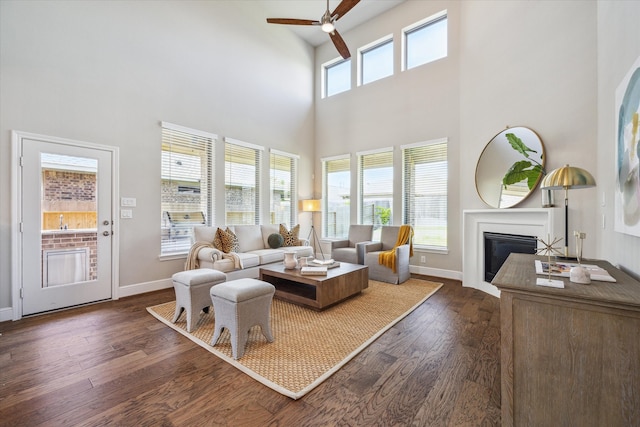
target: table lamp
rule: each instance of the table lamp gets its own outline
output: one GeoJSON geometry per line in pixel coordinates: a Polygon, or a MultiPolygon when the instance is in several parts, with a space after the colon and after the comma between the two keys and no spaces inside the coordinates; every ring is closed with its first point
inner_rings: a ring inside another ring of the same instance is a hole
{"type": "Polygon", "coordinates": [[[594,187],[596,184],[595,180],[589,172],[579,167],[574,167],[567,165],[554,170],[547,174],[542,181],[541,189],[557,190],[561,189],[565,190],[564,206],[565,212],[565,235],[564,258],[569,258],[568,217],[568,189],[576,189],[594,187]]]}

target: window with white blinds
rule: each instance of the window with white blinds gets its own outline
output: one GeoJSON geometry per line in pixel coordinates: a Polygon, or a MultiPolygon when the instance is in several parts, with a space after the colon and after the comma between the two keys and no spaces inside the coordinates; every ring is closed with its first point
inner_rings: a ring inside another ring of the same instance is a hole
{"type": "Polygon", "coordinates": [[[393,222],[392,216],[393,198],[393,152],[390,148],[388,149],[364,153],[358,153],[359,187],[359,224],[374,224],[374,241],[379,235],[379,230],[381,225],[391,225],[393,222]]]}
{"type": "Polygon", "coordinates": [[[414,245],[440,250],[446,250],[448,246],[447,239],[447,194],[448,180],[447,139],[438,140],[401,147],[403,154],[403,223],[412,225],[414,230],[414,245]]]}
{"type": "Polygon", "coordinates": [[[346,238],[348,235],[348,230],[350,223],[350,209],[351,203],[350,199],[351,185],[350,157],[347,155],[338,157],[322,160],[323,180],[323,195],[322,199],[323,203],[322,211],[323,219],[323,236],[333,238],[346,238]]]}
{"type": "Polygon", "coordinates": [[[297,191],[296,187],[297,179],[297,170],[298,156],[274,150],[271,150],[270,155],[270,224],[279,224],[284,223],[289,228],[297,224],[297,191]]]}
{"type": "Polygon", "coordinates": [[[162,122],[161,164],[161,255],[168,255],[186,253],[190,248],[194,225],[204,223],[211,226],[213,219],[214,177],[212,170],[214,159],[214,144],[218,136],[165,122],[162,122]]]}
{"type": "Polygon", "coordinates": [[[262,147],[227,138],[225,138],[225,225],[260,224],[260,171],[262,147]]]}

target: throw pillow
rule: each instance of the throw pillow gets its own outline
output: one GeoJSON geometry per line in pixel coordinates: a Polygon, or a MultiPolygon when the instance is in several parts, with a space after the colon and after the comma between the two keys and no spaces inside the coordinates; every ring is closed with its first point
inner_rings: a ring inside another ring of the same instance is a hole
{"type": "Polygon", "coordinates": [[[239,252],[239,244],[237,236],[227,227],[225,231],[220,228],[218,228],[216,232],[216,236],[213,243],[215,247],[225,253],[234,252],[239,252]]]}
{"type": "Polygon", "coordinates": [[[300,246],[299,236],[298,238],[300,226],[299,224],[295,226],[289,231],[284,224],[280,224],[279,229],[280,233],[284,240],[283,246],[287,247],[288,246],[300,246]]]}
{"type": "Polygon", "coordinates": [[[284,239],[282,235],[277,233],[274,233],[268,236],[268,243],[271,248],[275,249],[281,247],[284,243],[284,239]]]}

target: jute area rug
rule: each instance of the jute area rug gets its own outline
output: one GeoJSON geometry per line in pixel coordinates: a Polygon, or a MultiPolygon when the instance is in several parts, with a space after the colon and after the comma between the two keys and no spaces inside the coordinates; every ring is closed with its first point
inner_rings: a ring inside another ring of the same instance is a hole
{"type": "Polygon", "coordinates": [[[274,338],[274,343],[267,343],[258,325],[251,329],[244,356],[237,361],[232,358],[230,336],[226,328],[215,347],[209,345],[214,329],[214,315],[211,309],[208,314],[202,313],[194,331],[190,334],[186,330],[186,322],[184,312],[176,324],[171,323],[175,308],[175,301],[147,308],[149,312],[159,320],[266,386],[293,399],[302,397],[338,370],[381,335],[411,312],[440,288],[442,284],[416,279],[412,279],[400,285],[393,285],[369,280],[369,287],[360,294],[324,311],[319,312],[279,300],[274,298],[271,311],[271,326],[274,338]]]}

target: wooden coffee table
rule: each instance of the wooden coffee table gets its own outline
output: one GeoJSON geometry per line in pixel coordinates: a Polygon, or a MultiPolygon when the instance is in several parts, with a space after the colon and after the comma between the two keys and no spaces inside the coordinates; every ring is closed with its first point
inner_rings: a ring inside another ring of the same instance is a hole
{"type": "Polygon", "coordinates": [[[275,297],[293,303],[314,309],[319,311],[359,293],[368,286],[368,266],[353,264],[341,262],[340,266],[328,270],[327,275],[302,275],[299,269],[285,269],[282,263],[269,265],[260,268],[260,279],[274,285],[276,289],[275,297]]]}

